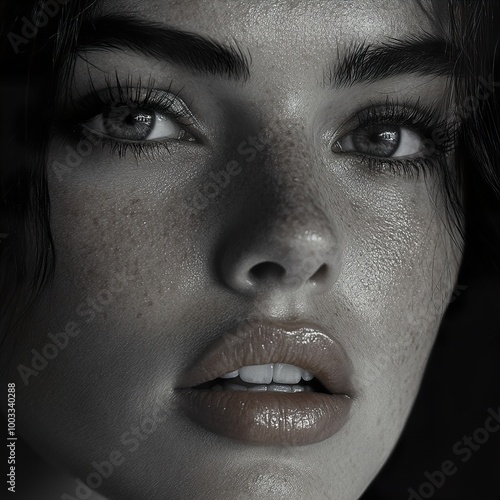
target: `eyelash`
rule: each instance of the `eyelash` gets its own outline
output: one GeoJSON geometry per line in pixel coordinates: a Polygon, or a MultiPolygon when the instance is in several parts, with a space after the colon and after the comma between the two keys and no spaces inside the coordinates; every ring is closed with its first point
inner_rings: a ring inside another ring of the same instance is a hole
{"type": "MultiPolygon", "coordinates": [[[[126,142],[93,133],[84,127],[85,122],[98,115],[115,104],[119,106],[131,105],[160,113],[173,120],[199,142],[197,135],[193,129],[193,115],[181,104],[182,111],[174,109],[180,105],[178,94],[169,92],[173,81],[165,92],[156,92],[154,81],[150,79],[144,86],[140,78],[134,82],[130,76],[122,85],[117,74],[115,75],[115,85],[106,77],[106,88],[102,91],[97,91],[91,81],[91,92],[84,98],[74,102],[70,120],[73,125],[72,130],[80,137],[90,134],[98,138],[103,150],[107,145],[113,153],[124,159],[129,149],[137,159],[146,157],[154,161],[165,150],[170,154],[169,143],[172,139],[162,141],[126,142]]],[[[388,98],[384,104],[378,105],[373,104],[358,112],[354,118],[358,124],[347,133],[352,133],[359,128],[383,124],[401,127],[407,127],[418,133],[425,140],[429,140],[433,137],[441,137],[445,140],[432,142],[436,149],[431,155],[400,159],[382,158],[352,152],[345,153],[356,157],[365,164],[370,172],[380,174],[388,173],[409,178],[418,177],[421,173],[425,176],[434,170],[446,168],[446,156],[453,148],[455,141],[456,124],[452,123],[445,119],[439,119],[434,108],[408,102],[400,102],[388,98]]]]}
{"type": "Polygon", "coordinates": [[[424,141],[430,141],[430,145],[434,147],[434,151],[427,156],[422,156],[406,158],[382,158],[354,152],[342,153],[355,156],[367,166],[370,172],[381,174],[385,173],[412,178],[418,178],[420,174],[426,176],[438,167],[441,170],[446,168],[446,157],[454,149],[457,124],[449,121],[445,118],[441,119],[434,108],[421,105],[419,101],[415,104],[408,101],[401,103],[396,99],[392,100],[387,98],[384,104],[380,105],[373,104],[357,113],[354,118],[357,122],[357,126],[353,128],[344,136],[354,132],[358,129],[375,125],[382,125],[406,127],[420,135],[424,141]],[[432,137],[438,137],[443,139],[434,141],[432,137]]]}
{"type": "Polygon", "coordinates": [[[104,90],[97,91],[91,81],[91,92],[83,98],[78,100],[72,100],[72,110],[69,117],[71,124],[71,130],[80,138],[90,135],[97,138],[103,149],[109,147],[112,154],[117,154],[120,158],[124,158],[129,150],[137,159],[146,157],[153,161],[159,157],[165,150],[170,154],[171,152],[168,143],[176,140],[171,139],[161,140],[153,140],[141,142],[123,141],[104,136],[91,131],[84,126],[86,122],[113,106],[126,106],[142,108],[151,112],[157,112],[176,122],[181,128],[194,137],[195,142],[199,142],[198,136],[193,129],[194,122],[193,117],[180,99],[178,93],[171,92],[172,81],[166,91],[158,91],[153,80],[149,79],[145,85],[139,77],[136,82],[129,76],[123,85],[116,74],[114,85],[108,76],[105,81],[106,86],[104,90]]]}

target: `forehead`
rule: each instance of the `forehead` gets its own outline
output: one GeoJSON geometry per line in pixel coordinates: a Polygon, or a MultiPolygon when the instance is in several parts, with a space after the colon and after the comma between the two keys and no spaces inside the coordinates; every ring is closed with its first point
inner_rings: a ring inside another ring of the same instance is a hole
{"type": "Polygon", "coordinates": [[[250,2],[246,0],[143,0],[137,9],[137,2],[130,0],[102,0],[104,12],[134,12],[146,19],[165,23],[173,27],[211,37],[220,42],[236,41],[244,48],[266,51],[271,48],[295,48],[297,56],[317,55],[324,49],[331,50],[355,40],[381,41],[388,38],[433,31],[432,23],[418,0],[254,0],[250,2]]]}

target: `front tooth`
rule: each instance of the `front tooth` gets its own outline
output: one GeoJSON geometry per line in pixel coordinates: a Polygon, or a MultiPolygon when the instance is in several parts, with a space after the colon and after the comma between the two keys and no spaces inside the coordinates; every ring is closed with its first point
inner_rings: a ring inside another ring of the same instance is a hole
{"type": "Polygon", "coordinates": [[[249,383],[268,384],[273,380],[273,364],[267,364],[263,365],[256,365],[246,366],[239,369],[239,375],[242,380],[249,383]]]}
{"type": "Polygon", "coordinates": [[[219,378],[227,379],[232,378],[233,378],[237,377],[239,374],[239,370],[234,370],[236,371],[229,372],[219,378]]]}
{"type": "Polygon", "coordinates": [[[288,384],[296,384],[300,381],[302,376],[303,370],[293,365],[281,363],[277,363],[274,365],[273,380],[274,382],[288,384]]]}
{"type": "Polygon", "coordinates": [[[302,377],[304,380],[305,381],[309,381],[313,379],[314,377],[311,373],[305,370],[302,370],[302,377]]]}
{"type": "Polygon", "coordinates": [[[276,392],[292,392],[292,389],[290,385],[281,385],[271,384],[270,386],[269,384],[267,391],[276,392]]]}

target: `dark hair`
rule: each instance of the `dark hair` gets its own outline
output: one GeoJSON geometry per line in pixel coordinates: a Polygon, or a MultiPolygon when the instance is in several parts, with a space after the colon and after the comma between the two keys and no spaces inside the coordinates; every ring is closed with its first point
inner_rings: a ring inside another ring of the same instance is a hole
{"type": "Polygon", "coordinates": [[[56,255],[50,229],[50,203],[46,174],[46,161],[53,120],[52,110],[63,85],[69,74],[79,27],[85,16],[90,15],[97,5],[96,0],[25,0],[2,5],[0,32],[0,62],[9,71],[2,71],[0,78],[2,119],[0,129],[0,144],[3,154],[0,177],[0,299],[3,307],[0,319],[0,347],[5,341],[6,333],[14,329],[20,317],[32,308],[43,287],[49,284],[54,271],[56,255]]]}
{"type": "MultiPolygon", "coordinates": [[[[98,0],[30,0],[13,2],[3,6],[1,32],[0,59],[2,63],[1,85],[2,115],[0,142],[3,158],[0,181],[0,295],[3,306],[0,337],[15,326],[14,320],[32,306],[43,287],[49,284],[54,269],[56,256],[50,230],[50,204],[46,176],[46,159],[52,124],[54,103],[70,73],[74,50],[81,22],[98,8],[98,0]]],[[[456,100],[462,107],[463,122],[459,132],[456,165],[456,183],[445,182],[444,188],[448,194],[450,218],[458,222],[458,229],[466,238],[466,254],[470,243],[477,244],[481,235],[488,249],[498,250],[498,240],[493,239],[488,219],[493,205],[498,202],[500,190],[500,174],[495,157],[499,133],[494,92],[486,100],[473,99],[481,84],[492,80],[494,46],[491,17],[498,8],[495,1],[447,1],[449,25],[448,36],[452,38],[450,56],[457,59],[455,83],[456,100]],[[462,198],[465,206],[465,222],[461,223],[463,213],[462,198]]],[[[443,1],[432,2],[435,17],[442,17],[443,1]]]]}
{"type": "Polygon", "coordinates": [[[500,207],[500,170],[497,157],[500,145],[499,99],[496,90],[500,85],[500,76],[499,67],[495,60],[500,39],[500,3],[492,0],[466,1],[453,1],[449,0],[451,33],[457,51],[455,89],[457,107],[461,109],[464,119],[459,133],[456,161],[464,179],[465,195],[464,205],[466,218],[465,223],[466,245],[464,259],[464,265],[477,265],[477,272],[499,273],[498,256],[500,248],[500,237],[496,221],[500,207]],[[474,262],[469,262],[469,255],[478,255],[474,262]]]}

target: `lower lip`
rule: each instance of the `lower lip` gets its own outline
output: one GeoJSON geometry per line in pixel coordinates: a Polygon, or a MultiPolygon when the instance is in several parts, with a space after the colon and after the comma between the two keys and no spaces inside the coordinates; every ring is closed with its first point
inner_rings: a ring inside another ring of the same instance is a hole
{"type": "Polygon", "coordinates": [[[286,445],[297,446],[317,443],[330,437],[340,430],[347,420],[352,400],[346,395],[335,394],[331,395],[317,392],[284,393],[280,392],[216,391],[187,388],[177,390],[182,408],[190,419],[208,430],[220,435],[249,443],[264,445],[286,445]]]}

